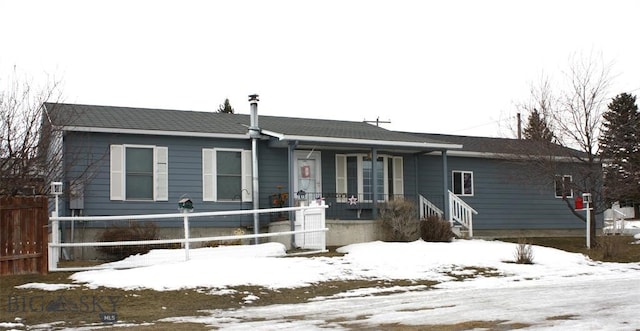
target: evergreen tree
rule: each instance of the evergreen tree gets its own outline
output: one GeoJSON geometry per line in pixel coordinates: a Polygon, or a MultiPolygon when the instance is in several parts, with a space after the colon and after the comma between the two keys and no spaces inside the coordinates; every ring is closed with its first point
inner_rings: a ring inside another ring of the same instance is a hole
{"type": "Polygon", "coordinates": [[[228,98],[226,98],[224,102],[224,104],[219,105],[217,112],[220,113],[228,113],[233,114],[234,112],[234,110],[232,106],[231,106],[228,98]]]}
{"type": "Polygon", "coordinates": [[[622,93],[614,98],[608,106],[608,111],[603,114],[603,127],[599,143],[602,157],[605,161],[605,186],[606,198],[609,202],[618,201],[631,201],[640,204],[640,115],[636,101],[636,97],[626,93],[622,93]]]}
{"type": "Polygon", "coordinates": [[[523,131],[523,135],[525,139],[526,139],[544,142],[553,142],[554,138],[554,134],[549,127],[544,117],[542,117],[538,110],[534,108],[528,118],[528,122],[526,126],[523,131]]]}

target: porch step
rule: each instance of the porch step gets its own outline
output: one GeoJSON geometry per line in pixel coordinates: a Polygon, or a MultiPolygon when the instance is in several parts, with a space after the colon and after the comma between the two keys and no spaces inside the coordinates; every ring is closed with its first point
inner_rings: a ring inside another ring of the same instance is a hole
{"type": "Polygon", "coordinates": [[[459,238],[468,238],[468,230],[464,228],[460,225],[456,225],[452,226],[452,232],[459,238]]]}

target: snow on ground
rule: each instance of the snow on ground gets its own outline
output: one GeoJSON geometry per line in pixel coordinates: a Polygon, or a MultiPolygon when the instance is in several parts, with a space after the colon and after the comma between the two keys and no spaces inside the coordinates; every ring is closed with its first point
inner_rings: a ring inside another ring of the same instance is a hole
{"type": "Polygon", "coordinates": [[[79,285],[67,284],[58,284],[38,283],[29,283],[18,286],[16,286],[16,288],[21,289],[28,289],[28,288],[41,290],[46,291],[53,291],[64,290],[76,287],[80,286],[79,285]]]}
{"type": "Polygon", "coordinates": [[[533,245],[533,265],[512,264],[517,244],[478,240],[457,240],[451,243],[428,243],[420,240],[408,243],[371,242],[346,246],[338,249],[347,255],[339,257],[285,257],[285,247],[279,243],[194,249],[190,251],[190,261],[185,261],[184,250],[156,250],[105,265],[111,269],[77,272],[70,277],[77,283],[92,287],[102,286],[127,289],[148,288],[160,291],[193,288],[209,288],[212,294],[224,294],[231,287],[241,285],[257,285],[276,289],[306,286],[325,281],[363,279],[400,279],[433,280],[440,282],[434,289],[418,286],[395,287],[391,289],[358,289],[328,297],[318,297],[305,303],[284,305],[251,306],[251,302],[260,301],[258,296],[250,294],[245,297],[246,306],[240,309],[214,310],[207,316],[177,316],[165,321],[201,323],[224,330],[316,330],[376,327],[385,323],[412,325],[445,324],[469,321],[500,321],[531,324],[526,330],[556,329],[561,330],[635,330],[640,328],[640,263],[627,264],[594,262],[583,255],[533,245]],[[455,275],[473,275],[477,276],[464,281],[455,280],[455,275]],[[475,267],[491,271],[492,275],[477,273],[475,267]]]}

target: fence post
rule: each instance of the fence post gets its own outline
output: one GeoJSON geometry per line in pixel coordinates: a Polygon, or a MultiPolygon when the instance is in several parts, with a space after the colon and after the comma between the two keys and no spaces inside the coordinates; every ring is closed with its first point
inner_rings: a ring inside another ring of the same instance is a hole
{"type": "MultiPolygon", "coordinates": [[[[51,182],[51,192],[55,197],[55,208],[52,214],[51,230],[52,244],[60,244],[60,236],[59,222],[57,218],[59,217],[59,197],[62,193],[62,182],[51,182]]],[[[56,269],[59,261],[60,247],[53,247],[49,246],[50,251],[48,255],[49,257],[49,270],[56,269]]]]}
{"type": "Polygon", "coordinates": [[[185,261],[189,261],[189,250],[190,246],[189,239],[189,222],[188,215],[185,210],[184,214],[185,213],[183,218],[184,228],[184,236],[185,240],[184,244],[185,254],[185,261]]]}

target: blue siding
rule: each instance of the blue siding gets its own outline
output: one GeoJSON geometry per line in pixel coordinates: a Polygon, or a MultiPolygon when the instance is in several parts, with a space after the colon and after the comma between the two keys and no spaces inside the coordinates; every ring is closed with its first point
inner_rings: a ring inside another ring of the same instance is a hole
{"type": "MultiPolygon", "coordinates": [[[[68,133],[65,137],[66,182],[80,176],[81,170],[89,166],[93,175],[85,186],[83,215],[127,215],[177,212],[177,201],[184,195],[190,196],[197,212],[245,209],[252,209],[252,202],[204,202],[202,198],[202,148],[233,148],[251,150],[251,140],[215,139],[209,138],[90,133],[68,133]],[[109,144],[132,144],[164,146],[168,147],[168,176],[169,200],[165,202],[121,201],[111,201],[109,195],[109,144]]],[[[474,217],[474,228],[479,230],[504,229],[575,229],[584,227],[584,223],[571,214],[563,201],[554,196],[553,178],[537,178],[536,183],[523,174],[534,173],[530,165],[494,159],[454,157],[448,158],[447,185],[451,186],[451,170],[473,171],[474,195],[461,198],[480,213],[474,217]]],[[[442,208],[444,204],[442,157],[438,155],[424,155],[404,154],[404,195],[413,199],[419,193],[442,208]]],[[[270,195],[278,192],[278,186],[282,186],[284,191],[289,191],[288,152],[287,148],[271,148],[266,141],[260,141],[258,155],[259,162],[260,192],[260,208],[270,208],[270,195]]],[[[317,149],[321,152],[322,186],[324,194],[336,192],[335,150],[317,149]]],[[[252,215],[234,217],[202,220],[193,225],[224,226],[253,225],[252,215]]],[[[162,224],[181,227],[181,219],[162,224]]],[[[67,201],[61,209],[63,215],[70,215],[67,201]]],[[[337,153],[363,152],[368,149],[350,150],[341,150],[337,153]]],[[[562,173],[574,175],[574,181],[579,180],[577,173],[567,172],[562,173]]],[[[399,156],[398,154],[380,151],[380,154],[399,156]]],[[[260,219],[267,223],[268,215],[260,219]]]]}
{"type": "MultiPolygon", "coordinates": [[[[562,200],[555,197],[553,178],[531,178],[532,174],[538,173],[530,165],[495,159],[448,157],[447,182],[450,190],[452,170],[473,171],[474,196],[460,196],[464,201],[477,210],[479,214],[474,216],[474,229],[486,230],[493,229],[573,229],[584,228],[584,223],[573,215],[562,200]]],[[[422,156],[420,160],[420,193],[439,206],[443,206],[442,181],[442,162],[440,156],[422,156]]],[[[571,174],[578,180],[576,173],[568,170],[563,174],[571,174]]]]}
{"type": "MultiPolygon", "coordinates": [[[[185,194],[194,201],[194,211],[200,212],[245,209],[252,209],[252,202],[205,202],[202,198],[202,148],[233,148],[251,150],[251,140],[213,139],[194,137],[145,136],[141,135],[115,135],[94,133],[86,134],[69,133],[66,138],[66,151],[65,160],[68,164],[67,182],[78,176],[82,167],[86,167],[89,162],[78,162],[77,154],[82,146],[84,160],[92,157],[93,175],[85,185],[83,214],[92,216],[109,215],[124,215],[173,213],[178,212],[177,201],[185,194]],[[132,144],[164,146],[168,147],[168,177],[169,197],[168,201],[110,201],[109,144],[132,144]]],[[[269,195],[275,192],[277,185],[283,185],[287,190],[287,149],[269,149],[267,143],[260,141],[259,146],[260,207],[269,208],[269,195]]],[[[223,219],[210,220],[206,223],[220,226],[238,226],[239,217],[227,217],[223,219]]],[[[241,220],[243,225],[253,225],[252,216],[248,215],[241,220]]],[[[60,213],[70,215],[67,202],[60,213]]],[[[174,222],[162,222],[174,226],[181,225],[181,219],[174,222]]]]}

